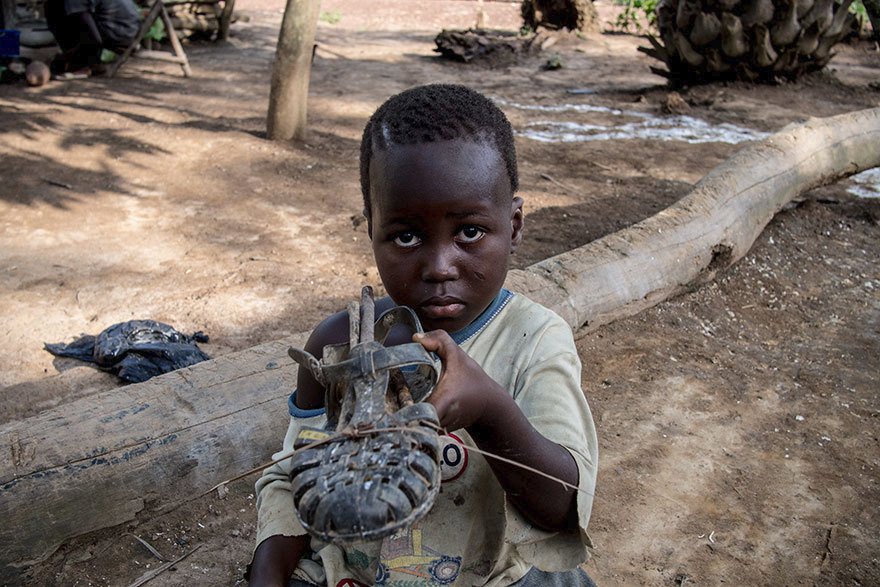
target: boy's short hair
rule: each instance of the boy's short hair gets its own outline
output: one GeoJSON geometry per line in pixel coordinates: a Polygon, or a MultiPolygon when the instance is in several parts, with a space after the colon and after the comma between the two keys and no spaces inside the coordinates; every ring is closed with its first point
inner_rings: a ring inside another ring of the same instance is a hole
{"type": "Polygon", "coordinates": [[[371,158],[375,150],[384,150],[393,145],[407,145],[447,140],[462,139],[489,144],[495,148],[504,162],[510,182],[512,193],[518,189],[517,163],[512,128],[506,116],[490,99],[469,87],[451,84],[430,84],[409,89],[391,97],[377,109],[365,126],[361,144],[360,167],[360,178],[365,211],[368,215],[371,209],[369,176],[371,158]]]}

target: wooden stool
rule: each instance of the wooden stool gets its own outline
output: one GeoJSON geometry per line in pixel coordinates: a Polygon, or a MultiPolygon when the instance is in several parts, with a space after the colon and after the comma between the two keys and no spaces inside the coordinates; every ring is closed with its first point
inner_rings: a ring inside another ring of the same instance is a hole
{"type": "Polygon", "coordinates": [[[115,61],[111,63],[108,72],[108,77],[113,77],[119,69],[133,53],[136,57],[180,64],[185,77],[191,77],[191,71],[188,60],[164,4],[162,0],[155,0],[152,6],[144,19],[135,39],[131,44],[115,61]],[[172,51],[159,51],[140,48],[143,39],[157,18],[161,18],[172,47],[172,51]]]}

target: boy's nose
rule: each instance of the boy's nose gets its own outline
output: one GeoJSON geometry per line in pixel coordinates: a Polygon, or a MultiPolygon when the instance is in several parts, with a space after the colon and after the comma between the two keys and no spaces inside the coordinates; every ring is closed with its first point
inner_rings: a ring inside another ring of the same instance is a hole
{"type": "Polygon", "coordinates": [[[428,251],[423,264],[422,275],[422,279],[427,282],[434,282],[449,281],[458,279],[459,275],[457,264],[457,253],[450,247],[435,247],[428,251]]]}

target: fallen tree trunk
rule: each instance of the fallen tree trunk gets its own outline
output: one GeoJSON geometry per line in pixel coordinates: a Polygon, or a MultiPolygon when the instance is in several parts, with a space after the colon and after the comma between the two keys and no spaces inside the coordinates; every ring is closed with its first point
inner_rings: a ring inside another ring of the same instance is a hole
{"type": "Polygon", "coordinates": [[[803,125],[789,126],[765,140],[746,147],[708,173],[689,194],[675,204],[640,223],[508,275],[508,286],[554,309],[573,327],[595,328],[622,317],[633,315],[693,286],[711,280],[717,272],[743,257],[766,225],[783,206],[805,191],[872,167],[880,166],[880,107],[822,119],[812,119],[803,125]]]}
{"type": "MultiPolygon", "coordinates": [[[[286,354],[287,347],[304,345],[303,334],[203,363],[138,384],[84,398],[24,420],[0,426],[0,437],[7,448],[0,456],[0,568],[0,582],[15,582],[27,567],[44,559],[67,539],[172,509],[222,481],[263,462],[278,448],[287,422],[286,397],[295,384],[296,367],[286,354]]],[[[646,308],[697,283],[711,279],[716,272],[743,256],[766,224],[785,203],[810,188],[880,164],[880,108],[818,120],[784,130],[765,141],[747,147],[708,174],[685,198],[657,215],[627,229],[509,275],[508,285],[557,311],[573,326],[595,327],[646,308]]]]}
{"type": "Polygon", "coordinates": [[[65,541],[88,532],[135,520],[139,514],[154,515],[170,510],[235,473],[253,468],[280,446],[278,440],[288,421],[284,400],[295,385],[296,365],[285,355],[289,345],[304,346],[306,335],[295,336],[208,361],[137,384],[86,397],[26,419],[0,426],[0,438],[5,449],[0,455],[0,574],[0,584],[17,584],[21,573],[53,552],[65,541]]]}

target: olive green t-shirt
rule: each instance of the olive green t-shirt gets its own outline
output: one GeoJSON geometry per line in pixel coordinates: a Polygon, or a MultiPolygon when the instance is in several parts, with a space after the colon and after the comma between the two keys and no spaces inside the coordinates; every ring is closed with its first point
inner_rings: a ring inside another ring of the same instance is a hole
{"type": "MultiPolygon", "coordinates": [[[[302,560],[295,574],[296,578],[331,587],[378,585],[401,587],[429,585],[504,586],[519,580],[533,565],[545,571],[572,569],[587,559],[590,543],[586,530],[590,515],[598,461],[596,435],[592,417],[580,385],[581,367],[569,326],[556,314],[520,295],[503,290],[489,308],[467,328],[451,335],[461,348],[485,370],[488,375],[508,391],[534,427],[547,438],[568,449],[577,463],[580,489],[577,499],[579,529],[551,534],[531,526],[509,502],[483,456],[465,447],[475,444],[464,429],[442,438],[441,490],[431,511],[412,527],[384,540],[345,548],[312,540],[313,558],[302,560]]],[[[258,514],[257,545],[272,535],[298,535],[306,533],[296,518],[290,489],[288,460],[267,469],[256,485],[258,514]]],[[[321,427],[324,422],[323,410],[299,410],[291,397],[291,418],[281,455],[292,449],[293,441],[302,426],[321,427]]]]}

